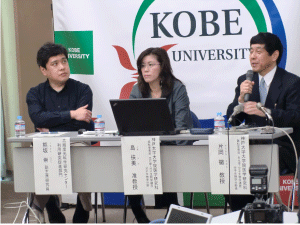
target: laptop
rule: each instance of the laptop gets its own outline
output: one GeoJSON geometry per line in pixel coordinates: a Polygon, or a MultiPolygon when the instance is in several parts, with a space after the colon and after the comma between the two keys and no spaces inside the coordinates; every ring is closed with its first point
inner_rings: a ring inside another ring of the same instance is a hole
{"type": "Polygon", "coordinates": [[[165,223],[211,223],[212,217],[212,216],[213,215],[202,212],[183,207],[177,205],[171,204],[169,211],[166,218],[165,223]]]}
{"type": "Polygon", "coordinates": [[[139,99],[111,99],[110,102],[111,106],[118,129],[120,135],[127,136],[136,136],[159,135],[171,135],[176,134],[175,128],[173,123],[167,103],[166,98],[141,98],[139,99]]]}

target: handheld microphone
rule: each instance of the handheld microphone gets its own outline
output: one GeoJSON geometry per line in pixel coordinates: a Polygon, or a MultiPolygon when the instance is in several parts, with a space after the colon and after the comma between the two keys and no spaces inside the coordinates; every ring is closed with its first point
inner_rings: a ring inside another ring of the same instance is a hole
{"type": "MultiPolygon", "coordinates": [[[[252,70],[248,70],[246,74],[246,80],[252,81],[253,77],[253,71],[252,70]]],[[[247,92],[244,97],[244,102],[247,102],[249,100],[250,96],[249,92],[248,94],[247,92]]]]}
{"type": "Polygon", "coordinates": [[[269,120],[273,121],[273,119],[271,115],[268,111],[267,108],[263,107],[261,103],[259,101],[256,105],[257,109],[258,109],[265,113],[265,114],[268,118],[269,120]]]}
{"type": "Polygon", "coordinates": [[[241,112],[242,112],[244,108],[243,104],[240,104],[236,106],[235,105],[234,110],[232,114],[228,120],[228,123],[231,123],[232,120],[234,116],[235,116],[241,112]]]}

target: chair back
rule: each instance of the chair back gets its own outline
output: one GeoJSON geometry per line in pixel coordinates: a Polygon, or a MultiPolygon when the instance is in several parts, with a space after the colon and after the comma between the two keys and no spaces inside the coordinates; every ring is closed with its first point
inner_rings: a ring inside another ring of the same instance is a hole
{"type": "Polygon", "coordinates": [[[190,111],[193,123],[193,128],[201,128],[201,125],[198,118],[195,113],[194,113],[191,111],[190,111]]]}

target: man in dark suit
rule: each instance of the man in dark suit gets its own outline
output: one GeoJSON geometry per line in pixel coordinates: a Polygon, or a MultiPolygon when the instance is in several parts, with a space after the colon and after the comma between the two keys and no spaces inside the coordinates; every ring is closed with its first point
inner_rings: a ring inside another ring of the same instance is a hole
{"type": "MultiPolygon", "coordinates": [[[[293,127],[293,132],[291,136],[295,144],[299,156],[300,142],[300,78],[294,74],[290,73],[283,69],[278,67],[282,55],[283,49],[280,39],[275,34],[268,33],[260,33],[250,39],[250,63],[254,73],[252,81],[246,80],[246,75],[243,75],[238,78],[238,85],[235,91],[235,97],[233,101],[228,107],[226,116],[230,116],[233,112],[234,107],[240,104],[244,104],[244,110],[235,117],[235,124],[238,125],[243,121],[247,124],[251,124],[257,126],[263,126],[268,125],[266,117],[264,113],[256,107],[257,103],[261,102],[273,118],[275,127],[293,127]],[[246,93],[250,93],[249,101],[245,102],[244,99],[246,93]]],[[[290,141],[286,136],[282,138],[276,139],[273,142],[279,145],[279,156],[280,172],[283,173],[295,172],[296,166],[295,153],[292,145],[290,141]]],[[[231,196],[232,203],[231,206],[232,211],[238,210],[245,206],[248,202],[253,202],[253,196],[239,198],[242,196],[231,196]]]]}

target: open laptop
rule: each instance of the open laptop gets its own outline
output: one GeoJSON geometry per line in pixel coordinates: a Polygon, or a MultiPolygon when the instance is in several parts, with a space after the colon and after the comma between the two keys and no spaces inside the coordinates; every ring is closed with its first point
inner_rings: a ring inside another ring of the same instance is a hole
{"type": "Polygon", "coordinates": [[[169,211],[166,218],[165,223],[210,223],[212,219],[212,216],[213,215],[202,212],[183,207],[177,205],[171,204],[169,211]]]}
{"type": "Polygon", "coordinates": [[[120,135],[127,136],[135,136],[158,135],[169,135],[176,134],[175,128],[173,123],[167,103],[166,98],[157,98],[155,99],[147,98],[139,99],[111,99],[110,102],[114,116],[120,135]]]}

